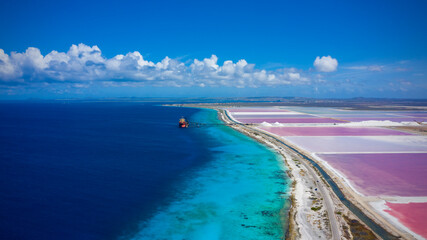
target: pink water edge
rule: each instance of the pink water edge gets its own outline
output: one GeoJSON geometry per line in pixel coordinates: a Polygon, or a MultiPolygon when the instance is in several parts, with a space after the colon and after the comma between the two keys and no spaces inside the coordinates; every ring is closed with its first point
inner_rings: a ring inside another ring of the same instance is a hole
{"type": "Polygon", "coordinates": [[[331,117],[340,119],[343,118],[388,118],[403,117],[407,117],[409,116],[404,116],[388,114],[383,114],[375,113],[376,112],[369,114],[359,114],[355,113],[349,114],[320,114],[321,116],[326,117],[331,117]]]}
{"type": "Polygon", "coordinates": [[[375,154],[319,154],[318,156],[329,164],[334,168],[346,176],[358,191],[367,196],[427,196],[427,153],[379,153],[375,154]]]}
{"type": "Polygon", "coordinates": [[[343,118],[339,118],[339,119],[352,122],[357,122],[374,120],[377,121],[387,121],[385,120],[396,122],[401,122],[416,121],[423,122],[427,121],[427,118],[417,117],[389,117],[385,118],[371,117],[367,117],[353,118],[341,117],[343,118]]]}
{"type": "Polygon", "coordinates": [[[294,144],[310,152],[325,153],[343,153],[347,152],[356,153],[374,153],[383,152],[387,153],[394,152],[409,152],[418,151],[427,152],[426,138],[419,136],[412,136],[400,135],[398,136],[285,136],[284,138],[294,144]]]}
{"type": "Polygon", "coordinates": [[[404,114],[400,114],[408,117],[420,117],[427,118],[427,113],[406,113],[404,114]]]}
{"type": "Polygon", "coordinates": [[[245,123],[261,123],[265,122],[270,123],[277,123],[275,122],[282,123],[341,123],[346,122],[340,120],[328,118],[284,118],[280,119],[276,118],[248,118],[246,119],[239,119],[240,122],[245,123]]]}
{"type": "Polygon", "coordinates": [[[284,136],[377,136],[400,135],[411,135],[411,134],[394,130],[381,128],[365,127],[261,127],[259,128],[277,135],[284,136]]]}
{"type": "Polygon", "coordinates": [[[282,109],[266,108],[228,108],[230,109],[226,109],[230,112],[288,112],[290,111],[282,109]]]}
{"type": "Polygon", "coordinates": [[[234,118],[241,119],[260,119],[265,118],[276,119],[299,118],[319,118],[317,117],[312,115],[302,114],[285,114],[287,115],[281,114],[273,115],[269,114],[269,115],[262,114],[256,115],[252,114],[237,114],[239,115],[232,114],[234,118]]]}
{"type": "Polygon", "coordinates": [[[423,236],[421,237],[427,238],[427,220],[426,222],[427,214],[427,203],[394,203],[386,202],[386,206],[387,206],[392,210],[384,210],[391,215],[395,217],[405,226],[417,234],[423,236]]]}

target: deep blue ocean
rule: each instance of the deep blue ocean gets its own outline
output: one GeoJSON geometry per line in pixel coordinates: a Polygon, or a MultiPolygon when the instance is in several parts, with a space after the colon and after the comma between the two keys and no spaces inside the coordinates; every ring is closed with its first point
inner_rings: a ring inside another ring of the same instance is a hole
{"type": "Polygon", "coordinates": [[[152,103],[62,102],[0,102],[0,239],[279,239],[285,231],[288,182],[282,160],[268,148],[225,126],[179,129],[176,124],[181,116],[185,116],[191,120],[208,123],[219,123],[215,111],[189,108],[163,107],[152,103]]]}

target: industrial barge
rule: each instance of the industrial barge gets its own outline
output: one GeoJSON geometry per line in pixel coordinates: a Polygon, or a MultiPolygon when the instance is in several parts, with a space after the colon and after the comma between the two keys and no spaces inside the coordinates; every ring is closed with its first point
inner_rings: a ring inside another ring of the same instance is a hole
{"type": "Polygon", "coordinates": [[[187,120],[183,117],[179,119],[179,125],[178,123],[179,128],[188,128],[189,124],[187,120]]]}

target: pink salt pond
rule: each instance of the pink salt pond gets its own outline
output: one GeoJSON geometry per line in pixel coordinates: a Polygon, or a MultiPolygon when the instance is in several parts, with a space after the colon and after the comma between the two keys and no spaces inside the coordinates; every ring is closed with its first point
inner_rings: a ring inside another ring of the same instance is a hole
{"type": "Polygon", "coordinates": [[[335,169],[344,175],[350,181],[357,191],[367,196],[427,196],[427,153],[384,153],[362,154],[318,154],[318,157],[324,160],[335,169]]]}
{"type": "Polygon", "coordinates": [[[282,123],[343,123],[347,121],[344,121],[335,119],[327,118],[280,118],[282,119],[276,118],[248,118],[244,119],[239,119],[240,122],[245,123],[261,123],[265,122],[270,123],[277,123],[275,122],[282,123]]]}
{"type": "Polygon", "coordinates": [[[389,118],[402,117],[406,117],[408,116],[404,116],[389,114],[381,114],[377,113],[367,114],[360,114],[354,113],[356,114],[334,114],[322,115],[320,116],[328,117],[339,118],[337,119],[346,118],[389,118]]]}
{"type": "Polygon", "coordinates": [[[400,223],[401,223],[415,233],[427,239],[427,223],[426,219],[427,213],[427,203],[393,203],[387,202],[386,204],[390,209],[384,210],[398,219],[400,223]]]}
{"type": "Polygon", "coordinates": [[[288,111],[283,109],[269,108],[229,108],[231,109],[226,109],[230,112],[288,112],[288,111]]]}
{"type": "Polygon", "coordinates": [[[382,117],[366,117],[354,118],[342,117],[344,118],[339,118],[339,119],[352,122],[370,121],[374,120],[375,121],[385,121],[402,122],[409,122],[413,121],[426,122],[427,120],[427,118],[417,117],[390,117],[386,118],[382,117]]]}
{"type": "Polygon", "coordinates": [[[302,114],[289,114],[283,115],[285,114],[275,115],[248,115],[244,114],[234,115],[233,113],[234,118],[241,119],[261,119],[265,118],[274,119],[279,119],[284,118],[282,119],[289,118],[319,118],[317,117],[312,115],[302,114]]]}
{"type": "Polygon", "coordinates": [[[261,127],[259,128],[280,136],[376,136],[399,135],[411,135],[411,134],[394,130],[382,128],[362,127],[261,127]]]}
{"type": "Polygon", "coordinates": [[[427,138],[420,136],[414,136],[400,135],[398,136],[286,136],[285,139],[309,152],[326,153],[341,153],[350,152],[354,153],[357,152],[361,153],[363,152],[368,153],[389,152],[420,152],[418,151],[427,152],[427,138]]]}
{"type": "Polygon", "coordinates": [[[412,113],[409,113],[405,114],[400,114],[407,117],[415,117],[419,118],[417,117],[427,118],[427,113],[414,113],[410,114],[412,113]]]}

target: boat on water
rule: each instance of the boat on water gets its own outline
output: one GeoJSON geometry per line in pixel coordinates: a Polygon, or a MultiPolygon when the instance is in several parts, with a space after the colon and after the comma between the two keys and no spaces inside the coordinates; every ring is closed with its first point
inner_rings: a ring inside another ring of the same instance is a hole
{"type": "Polygon", "coordinates": [[[178,123],[179,128],[188,128],[189,124],[187,120],[183,117],[182,116],[179,120],[179,125],[178,123]]]}

